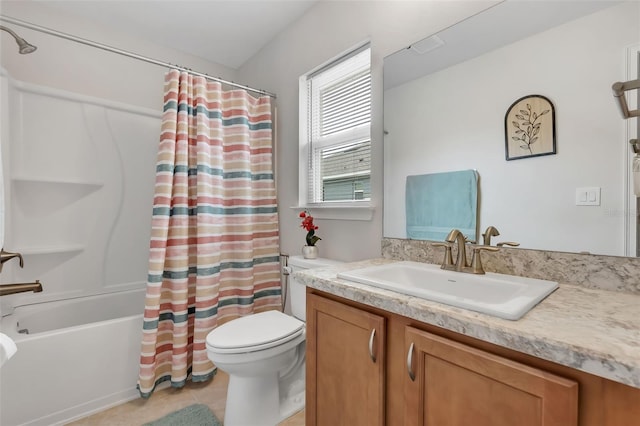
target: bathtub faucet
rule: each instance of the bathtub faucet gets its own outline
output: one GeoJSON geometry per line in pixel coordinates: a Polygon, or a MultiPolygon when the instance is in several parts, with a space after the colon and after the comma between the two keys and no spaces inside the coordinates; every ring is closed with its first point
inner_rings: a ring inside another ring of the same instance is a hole
{"type": "Polygon", "coordinates": [[[10,284],[6,284],[0,285],[0,296],[3,296],[17,293],[33,291],[34,293],[43,291],[42,285],[38,279],[33,283],[26,283],[10,284]]]}
{"type": "Polygon", "coordinates": [[[24,267],[24,263],[22,255],[19,253],[14,253],[5,251],[3,247],[0,251],[0,272],[2,271],[2,267],[4,263],[12,259],[17,257],[19,260],[19,265],[22,269],[24,267]]]}

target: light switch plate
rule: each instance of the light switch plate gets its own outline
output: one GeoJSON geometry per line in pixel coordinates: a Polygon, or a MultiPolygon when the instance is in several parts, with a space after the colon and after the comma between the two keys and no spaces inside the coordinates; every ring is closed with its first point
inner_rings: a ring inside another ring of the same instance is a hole
{"type": "Polygon", "coordinates": [[[601,191],[601,187],[582,187],[580,188],[576,188],[575,199],[575,205],[580,206],[600,206],[601,191]]]}

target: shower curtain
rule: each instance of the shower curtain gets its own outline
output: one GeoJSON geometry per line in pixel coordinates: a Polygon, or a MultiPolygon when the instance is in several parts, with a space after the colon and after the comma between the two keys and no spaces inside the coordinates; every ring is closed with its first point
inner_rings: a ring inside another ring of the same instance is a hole
{"type": "Polygon", "coordinates": [[[157,164],[148,273],[138,387],[142,397],[149,397],[157,384],[170,380],[173,387],[183,387],[190,374],[192,381],[205,381],[215,376],[215,366],[208,360],[205,342],[208,333],[222,323],[250,313],[281,308],[278,217],[273,173],[271,100],[267,96],[255,98],[243,90],[223,91],[220,83],[173,69],[166,74],[163,118],[157,164]]]}

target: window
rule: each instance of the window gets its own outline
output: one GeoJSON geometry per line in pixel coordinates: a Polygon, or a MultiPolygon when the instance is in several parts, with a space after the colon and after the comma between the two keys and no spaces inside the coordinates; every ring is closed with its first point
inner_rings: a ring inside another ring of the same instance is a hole
{"type": "Polygon", "coordinates": [[[371,113],[371,93],[370,48],[366,45],[315,71],[300,78],[300,204],[307,205],[351,202],[371,200],[371,150],[370,131],[371,113]]]}

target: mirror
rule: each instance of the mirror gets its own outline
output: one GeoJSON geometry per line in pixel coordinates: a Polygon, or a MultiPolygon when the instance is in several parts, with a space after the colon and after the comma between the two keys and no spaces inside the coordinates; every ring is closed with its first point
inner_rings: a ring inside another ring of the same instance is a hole
{"type": "Polygon", "coordinates": [[[611,88],[613,83],[638,77],[638,53],[640,49],[640,2],[626,2],[506,1],[384,58],[384,237],[406,239],[405,204],[405,184],[407,176],[471,169],[479,175],[478,238],[490,224],[496,226],[500,233],[492,242],[517,241],[522,248],[622,256],[636,246],[628,235],[635,232],[635,197],[631,197],[628,168],[632,158],[628,140],[636,136],[638,119],[623,120],[611,88]],[[543,96],[551,102],[555,111],[555,152],[537,156],[523,156],[508,161],[506,154],[505,114],[516,101],[530,95],[543,96]]]}

